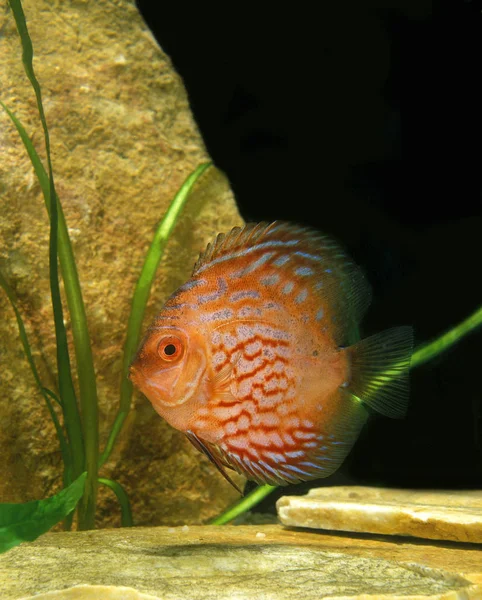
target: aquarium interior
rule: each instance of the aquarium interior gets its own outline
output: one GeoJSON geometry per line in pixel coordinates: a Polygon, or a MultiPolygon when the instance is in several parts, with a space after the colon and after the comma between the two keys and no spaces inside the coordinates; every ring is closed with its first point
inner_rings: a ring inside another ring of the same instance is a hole
{"type": "MultiPolygon", "coordinates": [[[[482,219],[480,164],[480,90],[475,77],[482,45],[482,17],[474,2],[456,3],[441,13],[428,2],[409,2],[383,9],[364,3],[322,9],[322,17],[313,9],[253,13],[245,8],[230,16],[193,6],[188,19],[183,8],[171,3],[160,12],[156,2],[139,0],[136,5],[162,49],[168,54],[187,91],[189,104],[212,163],[228,177],[240,215],[245,222],[285,220],[312,227],[337,239],[364,271],[373,288],[373,299],[362,325],[363,337],[396,325],[413,325],[416,347],[436,339],[480,308],[482,287],[478,276],[482,219]]],[[[268,527],[277,527],[277,501],[284,496],[302,496],[313,488],[339,486],[443,490],[480,490],[482,477],[482,395],[477,377],[481,353],[481,332],[478,326],[444,351],[410,373],[410,407],[405,420],[391,420],[373,414],[342,467],[328,478],[267,490],[256,499],[257,484],[247,481],[243,496],[251,499],[231,523],[238,523],[245,546],[253,544],[246,527],[256,527],[256,544],[268,538],[266,558],[279,555],[284,561],[284,535],[268,527]]],[[[203,535],[198,516],[182,528],[175,519],[160,538],[172,554],[192,561],[193,547],[203,535]]],[[[339,548],[353,540],[366,541],[369,534],[344,533],[320,538],[306,531],[298,543],[339,548]]],[[[122,525],[137,524],[121,483],[105,480],[122,508],[122,525]]],[[[479,545],[463,546],[461,563],[478,572],[479,545]]],[[[443,560],[430,566],[459,568],[456,544],[449,542],[443,560]]],[[[205,533],[213,543],[204,551],[214,562],[221,560],[215,549],[230,533],[205,533]]],[[[192,186],[210,165],[205,163],[183,189],[186,203],[192,186]]],[[[85,483],[82,478],[72,499],[67,524],[85,483]]],[[[232,560],[242,566],[244,559],[233,550],[232,560]]],[[[379,556],[393,558],[389,545],[379,556]]],[[[86,520],[84,530],[95,526],[93,521],[86,520]]],[[[40,82],[46,98],[49,89],[40,82]]],[[[175,227],[177,216],[168,225],[175,227]]]]}

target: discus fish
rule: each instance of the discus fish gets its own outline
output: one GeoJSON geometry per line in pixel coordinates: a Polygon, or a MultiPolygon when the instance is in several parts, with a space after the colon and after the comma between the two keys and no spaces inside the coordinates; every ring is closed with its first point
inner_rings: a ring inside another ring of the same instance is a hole
{"type": "Polygon", "coordinates": [[[371,411],[395,418],[404,417],[408,402],[408,374],[413,342],[412,327],[396,327],[359,341],[358,325],[370,301],[370,288],[359,268],[347,258],[335,241],[313,230],[278,221],[233,228],[227,235],[219,234],[200,256],[189,280],[170,297],[146,333],[130,369],[130,379],[146,395],[157,412],[173,427],[185,433],[194,446],[205,454],[236,489],[225,467],[233,469],[260,484],[285,485],[327,476],[335,472],[350,451],[371,411]]]}

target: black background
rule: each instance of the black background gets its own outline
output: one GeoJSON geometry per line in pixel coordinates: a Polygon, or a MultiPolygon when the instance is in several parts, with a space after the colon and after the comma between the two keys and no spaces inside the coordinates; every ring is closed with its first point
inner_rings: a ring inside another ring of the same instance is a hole
{"type": "MultiPolygon", "coordinates": [[[[285,219],[315,227],[339,240],[365,272],[373,286],[374,300],[364,323],[364,336],[401,323],[414,325],[417,343],[428,341],[458,323],[482,305],[482,211],[481,207],[482,17],[479,3],[469,1],[437,6],[425,0],[366,2],[221,4],[215,9],[201,5],[137,0],[141,13],[184,81],[195,118],[214,163],[228,175],[243,219],[251,221],[285,219]]],[[[350,483],[421,487],[482,487],[482,333],[479,329],[432,362],[414,370],[411,379],[411,407],[405,421],[372,418],[343,467],[330,478],[290,488],[289,493],[299,493],[316,484],[350,483]]],[[[259,509],[271,509],[275,498],[271,495],[259,509]]]]}

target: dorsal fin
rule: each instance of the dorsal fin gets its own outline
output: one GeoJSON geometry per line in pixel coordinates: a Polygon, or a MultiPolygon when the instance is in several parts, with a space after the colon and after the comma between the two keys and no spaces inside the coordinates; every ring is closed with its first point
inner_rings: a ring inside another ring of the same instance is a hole
{"type": "Polygon", "coordinates": [[[200,255],[194,267],[193,274],[195,276],[214,266],[233,260],[249,260],[252,251],[265,249],[273,255],[272,263],[276,265],[276,259],[282,255],[291,257],[284,268],[294,277],[296,268],[303,264],[309,264],[313,274],[311,281],[314,292],[320,296],[320,300],[328,303],[335,317],[332,326],[336,342],[340,345],[354,342],[354,332],[370,302],[371,290],[360,268],[348,259],[341,247],[329,237],[311,229],[281,221],[276,221],[271,223],[263,222],[256,224],[251,223],[242,228],[237,226],[227,234],[219,234],[200,255]]]}
{"type": "Polygon", "coordinates": [[[249,223],[242,227],[235,227],[227,234],[221,233],[216,236],[212,242],[208,243],[205,251],[201,252],[197,261],[194,266],[192,275],[196,275],[201,268],[208,265],[215,259],[244,247],[253,246],[276,222],[273,223],[262,222],[258,223],[249,223]]]}

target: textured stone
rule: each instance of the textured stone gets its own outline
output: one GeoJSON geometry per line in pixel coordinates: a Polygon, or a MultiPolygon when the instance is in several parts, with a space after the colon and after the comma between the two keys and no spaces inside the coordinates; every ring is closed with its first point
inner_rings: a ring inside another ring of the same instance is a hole
{"type": "Polygon", "coordinates": [[[124,586],[79,585],[74,587],[56,591],[48,592],[22,599],[23,600],[35,599],[36,600],[130,600],[159,600],[159,596],[152,596],[124,586]]]}
{"type": "MultiPolygon", "coordinates": [[[[324,536],[295,532],[285,532],[278,526],[261,526],[150,528],[106,530],[91,532],[47,534],[32,544],[23,544],[0,557],[0,581],[6,582],[2,595],[3,600],[58,598],[82,600],[104,598],[137,600],[151,598],[163,600],[186,599],[247,599],[292,600],[294,594],[304,600],[328,598],[373,599],[469,599],[482,597],[480,588],[464,578],[426,565],[423,552],[405,552],[404,558],[411,563],[386,560],[369,551],[363,554],[364,542],[357,540],[352,549],[349,540],[339,539],[338,543],[344,552],[335,552],[324,536]]],[[[463,556],[471,557],[460,550],[460,562],[466,564],[463,556]]]]}
{"type": "MultiPolygon", "coordinates": [[[[80,276],[92,342],[99,391],[101,448],[105,442],[118,405],[122,349],[133,289],[156,226],[179,187],[197,165],[209,159],[190,112],[185,91],[168,58],[156,44],[131,0],[111,0],[56,2],[49,0],[22,0],[35,52],[34,65],[42,87],[47,120],[49,125],[56,183],[67,221],[80,276]]],[[[131,497],[136,524],[202,522],[218,513],[239,496],[181,434],[172,430],[142,397],[137,395],[121,439],[102,475],[115,478],[125,486],[131,497]]],[[[48,221],[40,189],[19,136],[4,112],[0,108],[0,267],[16,294],[43,383],[55,389],[55,341],[49,294],[48,259],[48,221]]],[[[61,487],[62,473],[58,442],[44,402],[36,388],[21,347],[13,311],[0,290],[0,459],[2,467],[0,502],[19,502],[49,496],[61,487]]],[[[201,178],[170,240],[154,284],[145,322],[149,322],[167,296],[189,276],[195,259],[214,234],[242,223],[225,178],[212,168],[201,178]]],[[[42,157],[44,152],[34,95],[22,67],[20,43],[10,10],[1,10],[0,15],[0,98],[22,121],[42,157]]],[[[118,525],[119,512],[111,490],[101,487],[98,524],[118,525]]]]}
{"type": "Polygon", "coordinates": [[[449,491],[405,490],[351,486],[311,489],[306,496],[288,496],[280,498],[277,503],[278,516],[284,525],[332,530],[414,536],[424,538],[478,543],[482,543],[482,491],[449,491]]]}

